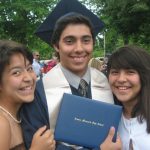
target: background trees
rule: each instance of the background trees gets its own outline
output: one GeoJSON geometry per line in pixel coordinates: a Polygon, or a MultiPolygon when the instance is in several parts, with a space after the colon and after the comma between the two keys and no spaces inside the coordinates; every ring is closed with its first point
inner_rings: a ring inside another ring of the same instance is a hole
{"type": "Polygon", "coordinates": [[[150,46],[150,1],[148,0],[94,0],[91,2],[98,5],[96,6],[102,9],[100,10],[102,18],[106,25],[105,31],[106,33],[106,49],[111,51],[117,47],[122,45],[123,44],[136,43],[137,45],[141,45],[149,50],[150,46]]]}
{"type": "Polygon", "coordinates": [[[56,4],[57,0],[0,0],[0,30],[1,34],[0,35],[0,39],[11,39],[25,44],[29,46],[29,48],[33,50],[35,49],[39,50],[43,58],[50,57],[51,49],[51,48],[34,35],[34,33],[37,28],[43,21],[56,4]]]}
{"type": "Polygon", "coordinates": [[[148,0],[127,0],[123,1],[119,0],[106,0],[106,3],[105,3],[103,8],[103,12],[106,17],[106,19],[109,15],[108,22],[110,29],[116,29],[114,30],[118,33],[117,34],[121,35],[124,44],[133,43],[131,42],[142,44],[146,47],[149,45],[150,35],[150,1],[148,0]]]}
{"type": "MultiPolygon", "coordinates": [[[[101,18],[105,24],[105,28],[97,38],[95,49],[95,55],[102,55],[105,53],[111,52],[118,47],[124,44],[133,43],[140,45],[145,48],[150,50],[150,1],[148,0],[78,0],[85,5],[101,18]]],[[[60,0],[0,0],[0,39],[12,39],[23,43],[29,46],[30,49],[35,49],[39,50],[44,60],[51,56],[52,48],[43,42],[33,34],[36,29],[50,12],[52,11],[56,4],[60,0]]]]}

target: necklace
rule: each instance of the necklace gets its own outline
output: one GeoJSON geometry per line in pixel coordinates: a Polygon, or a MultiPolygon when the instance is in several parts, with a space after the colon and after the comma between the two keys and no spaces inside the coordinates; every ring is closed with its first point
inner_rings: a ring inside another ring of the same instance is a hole
{"type": "Polygon", "coordinates": [[[20,124],[21,123],[21,119],[19,120],[17,120],[17,119],[13,117],[13,115],[1,106],[0,105],[0,109],[3,111],[13,119],[16,123],[20,124]]]}

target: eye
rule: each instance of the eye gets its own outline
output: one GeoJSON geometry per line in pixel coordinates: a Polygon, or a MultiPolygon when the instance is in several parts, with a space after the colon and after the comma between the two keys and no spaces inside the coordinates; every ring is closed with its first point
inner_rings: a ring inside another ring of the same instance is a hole
{"type": "Polygon", "coordinates": [[[15,71],[13,71],[12,74],[16,76],[20,75],[21,73],[21,71],[17,70],[15,71]]]}
{"type": "Polygon", "coordinates": [[[29,72],[33,72],[33,69],[32,65],[28,67],[27,70],[29,72]]]}
{"type": "Polygon", "coordinates": [[[129,69],[127,70],[128,74],[137,74],[137,71],[133,69],[129,69]]]}
{"type": "Polygon", "coordinates": [[[64,40],[64,42],[68,45],[70,45],[74,43],[75,42],[75,38],[73,37],[66,37],[64,40]]]}
{"type": "Polygon", "coordinates": [[[82,42],[86,44],[90,43],[92,39],[90,36],[86,36],[82,38],[82,42]]]}
{"type": "Polygon", "coordinates": [[[115,69],[111,69],[110,72],[111,75],[116,75],[120,72],[119,71],[115,69]]]}

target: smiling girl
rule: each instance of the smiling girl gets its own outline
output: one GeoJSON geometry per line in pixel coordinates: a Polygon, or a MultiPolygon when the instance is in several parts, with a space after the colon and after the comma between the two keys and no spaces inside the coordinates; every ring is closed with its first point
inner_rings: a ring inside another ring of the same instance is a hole
{"type": "Polygon", "coordinates": [[[138,47],[132,46],[125,46],[120,48],[115,52],[113,53],[108,62],[108,76],[110,85],[116,101],[116,103],[120,103],[123,107],[123,113],[119,128],[119,134],[120,134],[123,146],[123,150],[149,150],[150,148],[150,55],[144,50],[138,47]]]}
{"type": "MultiPolygon", "coordinates": [[[[31,102],[34,98],[34,93],[36,81],[36,76],[32,68],[32,63],[33,59],[32,55],[25,46],[15,42],[7,40],[0,40],[0,150],[25,150],[25,148],[23,140],[22,132],[20,124],[21,123],[21,119],[19,116],[19,111],[22,104],[31,102]]],[[[49,150],[53,150],[55,147],[55,141],[53,140],[53,136],[49,129],[47,131],[45,125],[44,127],[40,128],[35,134],[33,138],[32,143],[30,150],[40,150],[44,149],[49,150]]]]}

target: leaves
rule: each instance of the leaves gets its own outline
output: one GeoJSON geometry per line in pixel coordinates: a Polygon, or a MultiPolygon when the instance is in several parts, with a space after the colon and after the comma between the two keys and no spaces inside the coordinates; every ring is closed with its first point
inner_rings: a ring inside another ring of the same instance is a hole
{"type": "MultiPolygon", "coordinates": [[[[136,43],[142,45],[143,47],[150,48],[150,1],[148,0],[78,0],[83,4],[102,19],[105,23],[105,39],[106,39],[105,43],[106,51],[110,52],[125,43],[136,43]]],[[[53,9],[60,0],[0,0],[0,33],[1,31],[0,38],[3,39],[12,39],[23,43],[28,45],[30,49],[34,50],[35,49],[40,51],[43,58],[41,59],[48,57],[48,59],[53,51],[51,47],[43,42],[38,38],[34,34],[34,33],[38,26],[42,23],[45,18],[53,9]]],[[[102,37],[97,37],[97,41],[95,46],[95,50],[104,50],[104,36],[100,36],[102,37]]],[[[103,34],[103,30],[101,33],[103,34]]]]}

